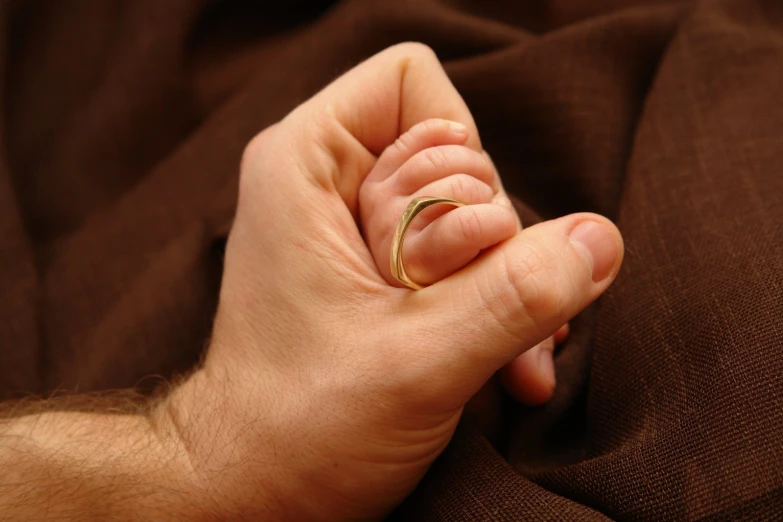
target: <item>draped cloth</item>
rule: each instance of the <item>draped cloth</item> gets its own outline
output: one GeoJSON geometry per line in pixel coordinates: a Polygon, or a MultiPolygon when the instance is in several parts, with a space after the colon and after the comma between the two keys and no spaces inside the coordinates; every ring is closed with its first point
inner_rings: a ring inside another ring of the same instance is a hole
{"type": "Polygon", "coordinates": [[[558,386],[551,404],[527,408],[495,394],[485,406],[498,414],[492,437],[464,428],[391,520],[777,520],[783,517],[783,4],[777,0],[646,1],[640,0],[546,0],[526,2],[475,0],[373,0],[260,2],[188,0],[63,0],[44,2],[2,0],[0,12],[0,399],[61,389],[78,392],[150,385],[150,375],[168,379],[193,367],[206,346],[219,290],[224,245],[235,207],[239,161],[245,142],[359,61],[395,43],[414,39],[432,46],[473,113],[482,137],[510,192],[519,199],[525,224],[577,211],[595,211],[614,219],[628,247],[620,277],[602,298],[572,323],[572,336],[556,355],[558,386]]]}

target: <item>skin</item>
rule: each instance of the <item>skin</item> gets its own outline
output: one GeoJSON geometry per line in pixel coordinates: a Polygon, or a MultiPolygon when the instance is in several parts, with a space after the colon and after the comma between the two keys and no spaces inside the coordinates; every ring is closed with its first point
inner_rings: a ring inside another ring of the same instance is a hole
{"type": "MultiPolygon", "coordinates": [[[[429,119],[414,125],[385,149],[361,186],[359,195],[360,223],[366,240],[380,273],[389,284],[404,287],[390,275],[389,257],[393,235],[400,216],[412,198],[437,195],[461,201],[469,206],[454,209],[446,206],[434,207],[420,214],[410,227],[402,250],[408,275],[421,284],[429,285],[449,276],[475,259],[482,251],[514,236],[522,227],[511,202],[504,191],[500,177],[488,154],[467,144],[470,135],[468,127],[460,123],[441,119],[429,119]]],[[[542,404],[551,397],[555,384],[554,364],[552,360],[555,344],[566,337],[568,329],[565,324],[556,334],[519,356],[501,370],[501,378],[509,393],[520,401],[532,405],[542,404]]]]}
{"type": "Polygon", "coordinates": [[[610,285],[622,261],[622,240],[611,222],[594,214],[578,214],[533,226],[482,252],[473,262],[418,293],[389,285],[379,271],[358,226],[360,186],[386,148],[417,123],[434,118],[460,122],[468,128],[467,146],[479,151],[480,143],[471,115],[429,48],[407,43],[386,50],[353,69],[250,142],[242,163],[237,216],[227,244],[224,275],[212,342],[202,368],[163,399],[136,414],[40,413],[6,421],[0,429],[0,509],[5,519],[226,520],[380,520],[409,494],[450,439],[466,403],[497,370],[549,337],[610,285]]]}

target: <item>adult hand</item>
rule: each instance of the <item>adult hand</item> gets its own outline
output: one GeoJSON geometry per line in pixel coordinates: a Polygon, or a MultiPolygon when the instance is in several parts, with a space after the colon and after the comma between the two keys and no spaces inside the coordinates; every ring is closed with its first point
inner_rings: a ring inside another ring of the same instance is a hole
{"type": "Polygon", "coordinates": [[[428,47],[407,43],[386,50],[353,69],[249,143],[242,165],[238,211],[226,250],[225,270],[212,342],[203,367],[171,395],[161,411],[182,442],[198,486],[207,490],[204,510],[219,512],[224,516],[262,516],[294,520],[346,520],[380,518],[408,495],[450,439],[466,402],[499,369],[551,335],[607,288],[619,269],[624,248],[618,231],[608,220],[593,214],[572,215],[531,227],[481,255],[467,267],[419,292],[393,287],[384,282],[357,227],[359,187],[380,153],[402,133],[420,121],[438,117],[467,125],[468,145],[480,151],[479,137],[469,111],[428,47]]]}

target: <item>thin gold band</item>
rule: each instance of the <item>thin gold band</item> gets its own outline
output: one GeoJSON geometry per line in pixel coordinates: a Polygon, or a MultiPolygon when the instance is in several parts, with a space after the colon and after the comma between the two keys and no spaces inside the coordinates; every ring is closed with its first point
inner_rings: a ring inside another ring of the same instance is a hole
{"type": "Polygon", "coordinates": [[[418,290],[424,287],[410,279],[404,268],[402,253],[404,238],[411,223],[418,214],[429,207],[440,204],[447,204],[456,207],[463,207],[464,203],[448,198],[434,197],[420,197],[412,200],[406,208],[401,217],[398,223],[392,240],[390,252],[390,267],[392,276],[398,281],[404,285],[414,290],[418,290]]]}

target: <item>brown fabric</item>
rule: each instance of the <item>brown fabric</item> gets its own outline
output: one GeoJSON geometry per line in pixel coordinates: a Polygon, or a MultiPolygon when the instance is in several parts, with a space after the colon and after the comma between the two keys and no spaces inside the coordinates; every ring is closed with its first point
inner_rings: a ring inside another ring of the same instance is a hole
{"type": "Polygon", "coordinates": [[[553,403],[535,410],[503,402],[503,429],[492,448],[483,438],[462,431],[393,520],[569,520],[610,518],[644,520],[776,520],[783,517],[783,154],[783,5],[777,0],[730,0],[691,2],[576,0],[513,2],[477,0],[426,1],[258,2],[173,0],[2,2],[0,11],[0,397],[62,389],[82,391],[150,384],[144,376],[182,373],[196,361],[207,340],[220,279],[222,246],[233,212],[239,158],[245,142],[347,68],[384,47],[407,39],[431,44],[474,113],[486,144],[512,193],[543,218],[586,209],[615,217],[628,245],[621,278],[598,304],[574,322],[574,333],[557,358],[559,385],[553,403]]]}

